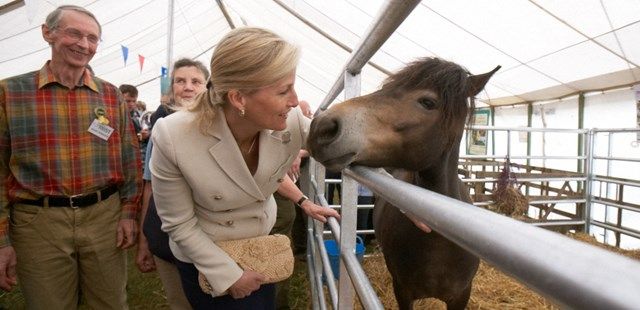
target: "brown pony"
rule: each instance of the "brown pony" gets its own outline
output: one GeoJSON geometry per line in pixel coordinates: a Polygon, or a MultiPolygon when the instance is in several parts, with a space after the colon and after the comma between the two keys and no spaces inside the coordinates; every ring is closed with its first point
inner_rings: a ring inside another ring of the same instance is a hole
{"type": "MultiPolygon", "coordinates": [[[[462,201],[470,202],[468,191],[457,175],[459,146],[469,111],[474,109],[474,97],[482,90],[489,79],[500,67],[481,75],[471,75],[462,67],[454,63],[435,58],[426,58],[415,62],[387,79],[380,90],[368,95],[354,98],[336,105],[318,116],[313,120],[309,137],[309,145],[312,156],[330,170],[340,170],[350,164],[387,168],[396,178],[462,201]]],[[[400,309],[412,309],[415,299],[433,297],[444,301],[449,309],[464,309],[468,302],[472,281],[478,267],[479,259],[436,232],[427,233],[417,227],[423,224],[392,206],[378,199],[374,209],[374,225],[376,237],[381,244],[388,269],[392,276],[395,295],[400,309]]]]}

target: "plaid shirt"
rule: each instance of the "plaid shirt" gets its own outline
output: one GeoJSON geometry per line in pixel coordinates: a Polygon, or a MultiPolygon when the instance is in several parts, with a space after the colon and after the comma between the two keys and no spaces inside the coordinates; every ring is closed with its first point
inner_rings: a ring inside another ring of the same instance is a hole
{"type": "Polygon", "coordinates": [[[111,185],[118,185],[123,207],[122,219],[135,219],[142,188],[140,156],[137,138],[125,104],[119,91],[114,85],[95,77],[86,69],[83,75],[81,85],[71,90],[57,82],[47,63],[39,70],[0,81],[0,179],[4,181],[0,191],[0,247],[9,245],[7,215],[10,204],[21,199],[36,199],[47,195],[66,196],[95,192],[111,185]],[[97,117],[97,111],[104,111],[111,127],[115,129],[106,142],[88,131],[90,125],[97,117]]]}

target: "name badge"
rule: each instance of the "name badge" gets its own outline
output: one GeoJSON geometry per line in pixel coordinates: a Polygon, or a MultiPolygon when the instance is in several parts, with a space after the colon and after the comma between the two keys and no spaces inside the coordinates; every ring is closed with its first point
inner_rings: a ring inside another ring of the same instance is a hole
{"type": "Polygon", "coordinates": [[[107,141],[113,132],[114,128],[102,123],[97,119],[94,119],[88,130],[88,132],[89,132],[102,139],[105,141],[107,141]]]}

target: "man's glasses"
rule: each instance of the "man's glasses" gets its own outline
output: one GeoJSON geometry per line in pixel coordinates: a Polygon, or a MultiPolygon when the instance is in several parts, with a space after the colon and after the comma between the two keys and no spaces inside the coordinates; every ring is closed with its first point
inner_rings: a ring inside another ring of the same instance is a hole
{"type": "Polygon", "coordinates": [[[92,34],[88,34],[86,35],[84,34],[80,31],[74,28],[66,28],[64,29],[56,28],[62,31],[64,35],[76,41],[80,41],[85,37],[86,37],[88,42],[93,45],[97,45],[99,43],[100,39],[100,38],[92,34]]]}

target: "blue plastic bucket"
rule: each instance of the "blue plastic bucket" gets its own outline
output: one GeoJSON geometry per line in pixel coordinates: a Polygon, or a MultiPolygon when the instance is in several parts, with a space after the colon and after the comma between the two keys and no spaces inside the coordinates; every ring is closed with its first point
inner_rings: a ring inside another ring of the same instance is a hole
{"type": "MultiPolygon", "coordinates": [[[[339,246],[335,240],[331,239],[332,240],[325,240],[324,243],[327,253],[329,257],[331,268],[335,278],[339,278],[339,272],[340,250],[339,246]]],[[[365,246],[363,241],[361,237],[357,236],[356,237],[355,253],[358,260],[362,262],[365,250],[365,246]]]]}

